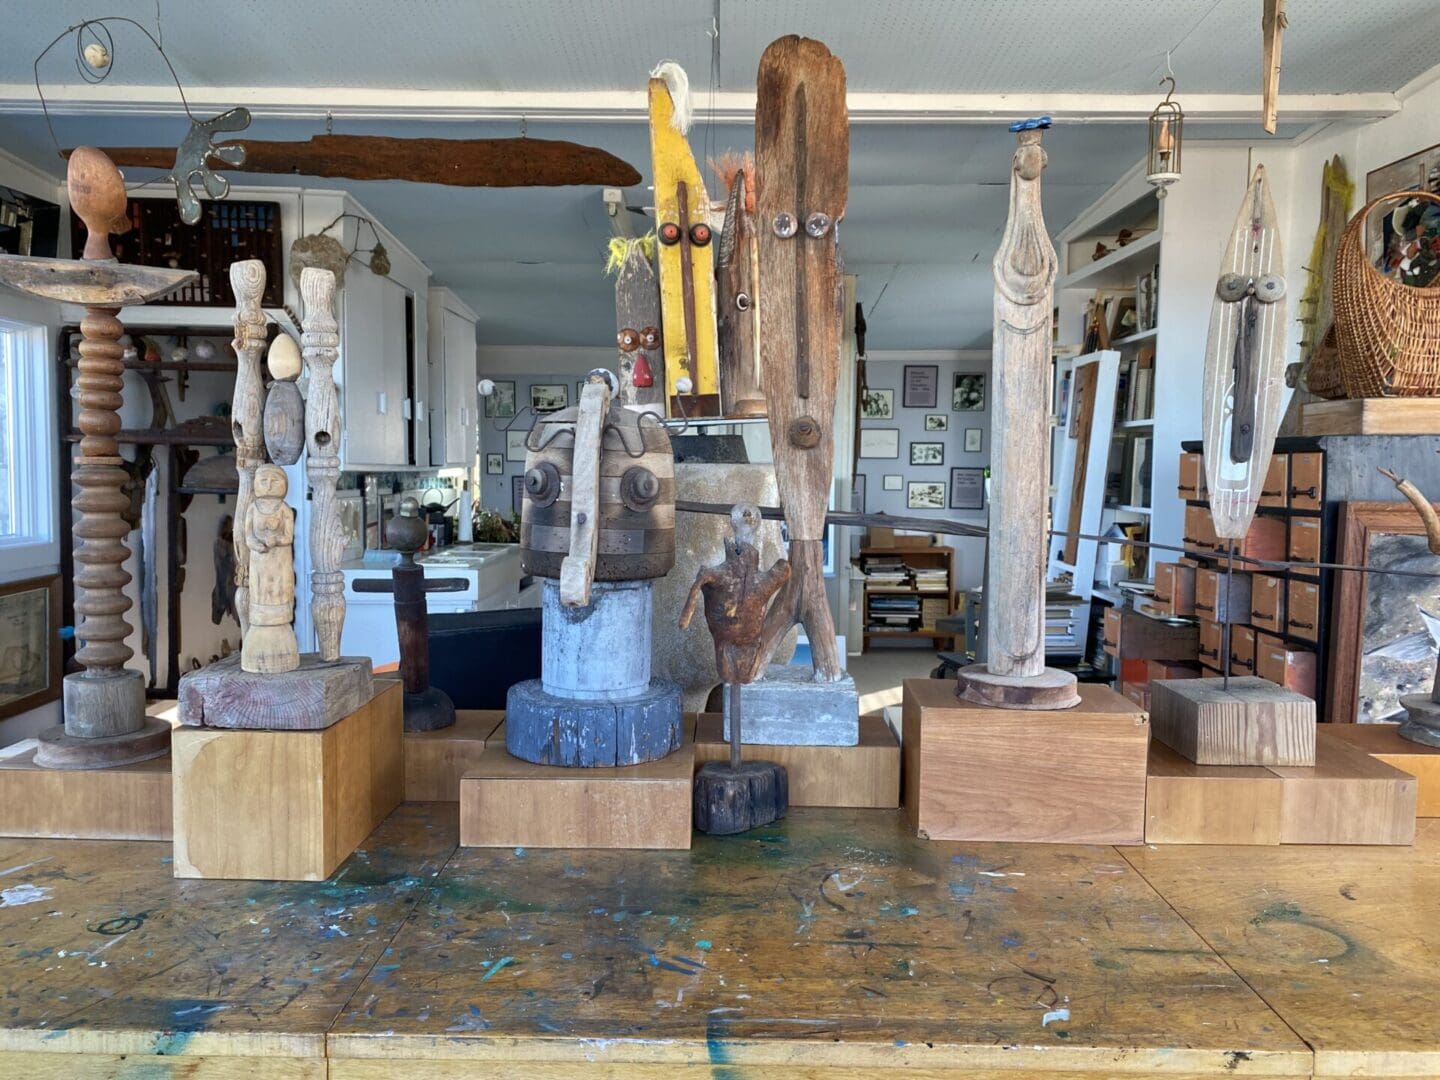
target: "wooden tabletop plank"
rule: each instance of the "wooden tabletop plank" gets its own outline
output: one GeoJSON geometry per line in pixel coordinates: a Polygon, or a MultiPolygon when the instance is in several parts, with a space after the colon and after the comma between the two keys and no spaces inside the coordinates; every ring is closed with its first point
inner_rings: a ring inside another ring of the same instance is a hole
{"type": "Polygon", "coordinates": [[[1225,960],[1315,1051],[1315,1075],[1440,1076],[1440,1013],[1434,1008],[1440,985],[1434,961],[1440,949],[1440,819],[1420,820],[1414,847],[1125,848],[1124,855],[1225,960]]]}
{"type": "Polygon", "coordinates": [[[776,825],[736,838],[697,837],[689,853],[460,850],[440,877],[435,905],[404,925],[386,965],[338,1019],[329,1041],[333,1077],[378,1076],[401,1060],[461,1063],[528,1063],[536,1075],[565,1075],[585,1062],[617,1070],[774,1066],[803,1070],[804,1077],[862,1075],[880,1067],[928,1077],[943,1069],[1089,1070],[1096,1074],[1309,1076],[1311,1054],[1289,1030],[1111,848],[924,843],[907,834],[899,811],[798,809],[776,825]]]}

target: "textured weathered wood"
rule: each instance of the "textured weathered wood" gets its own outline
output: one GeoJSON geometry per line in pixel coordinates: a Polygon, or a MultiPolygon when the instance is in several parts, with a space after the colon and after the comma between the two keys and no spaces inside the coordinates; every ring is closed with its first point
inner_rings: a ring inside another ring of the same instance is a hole
{"type": "Polygon", "coordinates": [[[178,721],[183,726],[257,730],[300,731],[325,729],[359,710],[385,686],[373,678],[370,659],[350,657],[326,662],[314,653],[302,655],[296,670],[273,674],[245,673],[236,654],[182,676],[179,685],[178,721]]]}
{"type": "Polygon", "coordinates": [[[1315,764],[1316,726],[1314,701],[1261,678],[1250,676],[1225,679],[1162,680],[1151,684],[1151,721],[1154,737],[1197,765],[1308,766],[1315,764]]]}
{"type": "Polygon", "coordinates": [[[629,241],[615,283],[618,360],[617,372],[621,385],[621,401],[626,405],[657,407],[663,415],[666,396],[666,372],[659,288],[653,268],[641,242],[629,241]]]}
{"type": "Polygon", "coordinates": [[[335,312],[335,277],[330,271],[307,267],[301,272],[301,291],[304,299],[303,354],[310,374],[305,419],[308,452],[307,473],[312,495],[312,512],[310,520],[311,586],[311,614],[322,659],[337,660],[345,613],[344,582],[339,566],[346,541],[335,493],[339,474],[339,443],[341,420],[333,370],[338,353],[339,338],[335,312]]]}
{"type": "Polygon", "coordinates": [[[321,881],[328,877],[403,799],[401,688],[392,682],[352,715],[321,731],[218,730],[188,727],[177,728],[173,749],[175,838],[175,877],[321,881]]]}
{"type": "Polygon", "coordinates": [[[120,308],[155,301],[193,280],[199,275],[191,271],[113,263],[98,263],[0,254],[0,283],[23,292],[57,301],[99,308],[120,308]]]}
{"type": "Polygon", "coordinates": [[[171,806],[171,768],[168,754],[138,763],[105,769],[61,770],[36,764],[35,746],[0,757],[0,836],[111,840],[170,840],[172,835],[171,806]]]}
{"type": "Polygon", "coordinates": [[[685,718],[683,746],[666,757],[641,764],[604,769],[561,769],[520,760],[507,752],[505,724],[490,737],[480,763],[462,777],[460,785],[460,834],[462,847],[687,849],[690,845],[693,762],[693,718],[685,718]]]}
{"type": "Polygon", "coordinates": [[[400,553],[400,561],[392,567],[392,580],[388,584],[393,598],[399,654],[399,664],[404,693],[405,732],[433,731],[449,727],[456,722],[456,712],[453,701],[444,691],[431,686],[428,623],[427,590],[444,591],[452,584],[465,585],[464,579],[427,578],[423,568],[415,562],[414,556],[428,538],[428,526],[420,516],[418,500],[408,496],[400,500],[398,511],[385,526],[385,538],[389,547],[400,553]]]}
{"type": "Polygon", "coordinates": [[[66,680],[66,725],[46,729],[39,734],[35,762],[43,767],[58,769],[102,769],[124,766],[163,756],[169,750],[170,725],[144,717],[143,681],[139,678],[116,679],[112,678],[92,679],[74,675],[66,680]],[[77,726],[94,727],[93,719],[99,717],[117,725],[135,713],[142,715],[138,726],[112,734],[76,735],[70,729],[77,726]],[[76,694],[77,688],[83,688],[84,694],[76,694]]]}
{"type": "Polygon", "coordinates": [[[1263,489],[1286,390],[1283,379],[1288,328],[1288,304],[1283,290],[1285,270],[1278,221],[1265,168],[1257,166],[1240,208],[1221,264],[1205,354],[1202,430],[1208,495],[1217,537],[1239,539],[1247,534],[1263,489]],[[1266,286],[1279,282],[1280,292],[1266,286]]]}
{"type": "Polygon", "coordinates": [[[105,262],[115,259],[109,243],[109,234],[128,232],[130,224],[126,215],[128,199],[124,181],[113,160],[103,151],[83,145],[72,150],[67,165],[67,196],[72,210],[86,225],[87,237],[82,260],[105,262]]]}
{"type": "MultiPolygon", "coordinates": [[[[572,185],[630,187],[641,183],[642,177],[632,166],[603,149],[565,141],[530,138],[444,139],[342,134],[316,135],[305,141],[226,140],[244,150],[244,160],[239,165],[226,161],[227,171],[343,178],[355,180],[398,180],[466,187],[565,186],[572,185]]],[[[170,170],[175,162],[175,147],[117,147],[104,150],[119,165],[170,170]]]]}
{"type": "MultiPolygon", "coordinates": [[[[852,746],[793,745],[746,743],[746,754],[779,764],[787,770],[790,806],[895,808],[899,806],[900,748],[895,735],[881,716],[874,714],[860,716],[858,745],[852,746]]],[[[723,715],[709,712],[697,718],[695,756],[697,763],[729,760],[729,747],[725,738],[723,715]]]]}
{"type": "Polygon", "coordinates": [[[1151,740],[1147,778],[1145,843],[1154,844],[1205,844],[1278,845],[1281,841],[1281,779],[1265,767],[1207,766],[1193,764],[1157,740],[1151,740]]]}
{"type": "Polygon", "coordinates": [[[438,730],[404,732],[405,801],[458,802],[461,776],[478,764],[490,737],[505,720],[504,710],[457,710],[455,724],[438,730]]]}
{"type": "Polygon", "coordinates": [[[1287,24],[1285,9],[1285,0],[1263,0],[1262,24],[1263,40],[1262,126],[1267,133],[1273,135],[1277,127],[1279,86],[1282,61],[1283,32],[1287,24]]]}
{"type": "Polygon", "coordinates": [[[266,270],[263,260],[243,260],[231,264],[229,273],[236,304],[232,345],[237,358],[236,381],[232,397],[231,424],[236,447],[235,462],[238,478],[235,519],[242,527],[235,532],[235,607],[243,638],[249,627],[249,547],[244,535],[243,525],[252,499],[255,470],[265,459],[262,419],[263,386],[260,368],[261,357],[266,348],[266,327],[261,301],[266,282],[266,270]]]}
{"type": "Polygon", "coordinates": [[[758,245],[755,230],[753,163],[737,169],[730,185],[723,227],[716,255],[716,292],[718,360],[721,398],[725,416],[751,417],[766,415],[766,403],[761,384],[756,334],[756,268],[758,260],[758,245]]]}
{"type": "Polygon", "coordinates": [[[570,608],[581,608],[589,605],[595,576],[600,526],[600,465],[605,423],[610,411],[610,385],[603,380],[596,378],[586,382],[576,411],[570,483],[568,490],[570,513],[570,537],[569,552],[562,561],[559,574],[561,603],[570,608]]]}
{"type": "Polygon", "coordinates": [[[1412,775],[1417,779],[1417,816],[1423,818],[1440,817],[1440,748],[1425,746],[1401,737],[1398,732],[1399,724],[1389,723],[1346,724],[1337,723],[1322,726],[1319,730],[1324,737],[1338,739],[1367,753],[1378,760],[1412,775]]]}
{"type": "MultiPolygon", "coordinates": [[[[1069,510],[1065,527],[1067,532],[1062,551],[1064,561],[1074,566],[1078,555],[1079,537],[1084,506],[1084,496],[1090,456],[1089,450],[1094,421],[1100,367],[1098,360],[1079,365],[1074,374],[1074,397],[1070,422],[1071,434],[1076,438],[1075,465],[1071,481],[1069,510]]],[[[1017,458],[1021,471],[1027,474],[1033,473],[1033,458],[1017,458]]],[[[1032,630],[1043,639],[1043,625],[1037,621],[1032,630]]]]}
{"type": "Polygon", "coordinates": [[[298,461],[305,446],[304,402],[294,382],[277,380],[272,382],[266,395],[262,424],[265,450],[271,462],[283,466],[293,465],[298,461]]]}
{"type": "Polygon", "coordinates": [[[1321,725],[1317,734],[1314,768],[1272,766],[1270,770],[1282,779],[1282,844],[1411,844],[1415,833],[1417,784],[1414,776],[1379,760],[1329,733],[1332,725],[1321,725]]]}
{"type": "Polygon", "coordinates": [[[1125,698],[1104,686],[1081,684],[1082,704],[1066,711],[1019,711],[972,705],[956,700],[949,680],[907,679],[904,684],[902,740],[904,803],[910,824],[920,835],[933,839],[1078,843],[1137,843],[1143,840],[1148,726],[1144,713],[1125,698]]]}
{"type": "Polygon", "coordinates": [[[709,762],[702,765],[695,774],[693,785],[694,826],[699,832],[711,835],[734,835],[767,825],[785,816],[789,808],[788,781],[785,768],[772,762],[751,760],[733,766],[728,762],[709,762]]]}
{"type": "Polygon", "coordinates": [[[957,675],[957,697],[972,704],[1005,709],[1038,710],[1068,709],[1081,703],[1075,676],[1068,672],[1044,668],[1036,675],[997,675],[984,662],[961,667],[957,675]]]}
{"type": "Polygon", "coordinates": [[[247,609],[249,625],[242,642],[240,662],[244,672],[272,674],[294,671],[299,663],[299,651],[293,627],[295,585],[293,553],[294,511],[285,501],[289,481],[280,467],[266,463],[256,468],[253,484],[253,497],[241,522],[242,536],[249,550],[247,609]]]}
{"type": "Polygon", "coordinates": [[[1440,398],[1372,398],[1315,402],[1305,405],[1302,414],[1302,434],[1308,436],[1343,435],[1432,435],[1440,430],[1440,398]]]}
{"type": "Polygon", "coordinates": [[[780,496],[789,532],[792,576],[770,611],[761,649],[767,660],[793,623],[803,623],[811,645],[817,678],[836,681],[842,674],[832,617],[824,591],[822,546],[833,471],[835,407],[843,323],[837,225],[844,215],[848,189],[849,146],[844,67],[821,42],[791,35],[772,42],[762,55],[757,76],[756,143],[757,231],[764,293],[759,322],[761,370],[780,496]],[[777,235],[781,215],[788,215],[794,234],[777,235]]]}

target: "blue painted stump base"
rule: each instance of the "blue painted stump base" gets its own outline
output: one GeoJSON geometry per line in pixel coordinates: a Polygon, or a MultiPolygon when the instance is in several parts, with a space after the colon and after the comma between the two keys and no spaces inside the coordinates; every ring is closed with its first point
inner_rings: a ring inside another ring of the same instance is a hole
{"type": "Polygon", "coordinates": [[[513,685],[508,694],[505,726],[507,751],[513,756],[536,764],[572,767],[612,767],[634,765],[663,758],[679,748],[683,741],[682,693],[677,683],[653,679],[645,693],[619,701],[574,700],[547,693],[539,679],[513,685]]]}

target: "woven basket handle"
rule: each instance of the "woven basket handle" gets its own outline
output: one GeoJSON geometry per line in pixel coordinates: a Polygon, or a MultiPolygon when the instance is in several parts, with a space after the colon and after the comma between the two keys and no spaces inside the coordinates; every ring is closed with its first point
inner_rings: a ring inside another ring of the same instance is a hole
{"type": "MultiPolygon", "coordinates": [[[[1341,247],[1349,245],[1352,249],[1348,254],[1363,268],[1362,272],[1403,288],[1415,288],[1412,286],[1404,286],[1380,272],[1365,254],[1363,235],[1370,216],[1381,204],[1392,201],[1403,201],[1417,198],[1440,204],[1440,195],[1419,189],[1390,192],[1373,199],[1354,217],[1342,236],[1341,247]]],[[[1432,286],[1422,291],[1440,287],[1432,286]]]]}

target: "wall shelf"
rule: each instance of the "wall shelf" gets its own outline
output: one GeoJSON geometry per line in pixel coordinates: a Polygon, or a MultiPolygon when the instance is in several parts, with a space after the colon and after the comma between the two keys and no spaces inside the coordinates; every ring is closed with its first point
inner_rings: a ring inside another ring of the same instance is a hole
{"type": "Polygon", "coordinates": [[[1150,233],[1104,257],[1063,276],[1056,283],[1056,290],[1078,288],[1102,289],[1133,288],[1136,276],[1158,260],[1161,237],[1160,229],[1150,233]]]}

